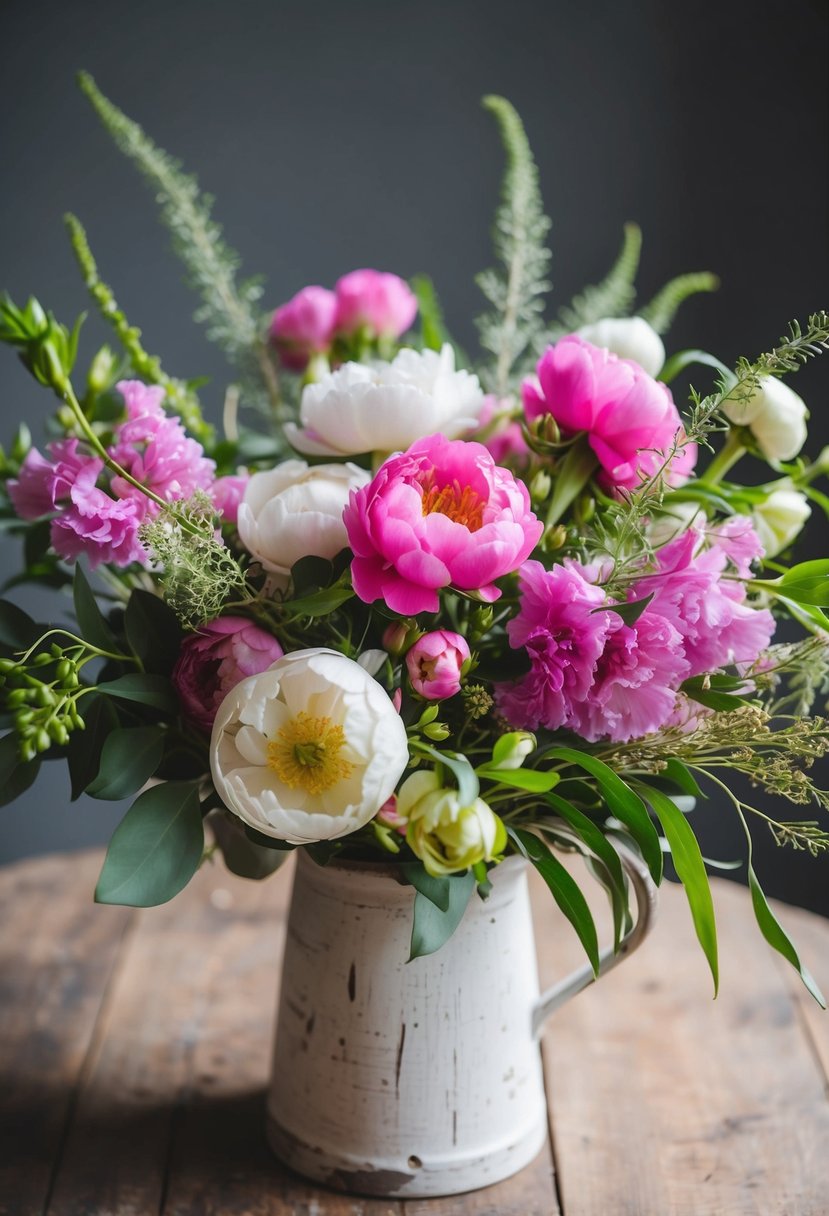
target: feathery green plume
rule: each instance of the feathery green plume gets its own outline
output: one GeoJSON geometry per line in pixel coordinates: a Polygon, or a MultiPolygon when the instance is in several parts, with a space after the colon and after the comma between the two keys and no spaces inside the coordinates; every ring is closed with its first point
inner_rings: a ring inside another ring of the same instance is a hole
{"type": "Polygon", "coordinates": [[[641,229],[634,222],[624,225],[623,244],[615,262],[606,276],[599,284],[588,287],[559,312],[559,323],[553,330],[551,336],[557,337],[609,317],[614,318],[628,316],[635,299],[634,281],[639,267],[642,239],[641,229]]]}
{"type": "Polygon", "coordinates": [[[100,279],[96,262],[90,248],[85,230],[76,216],[68,214],[64,217],[72,246],[86,286],[104,319],[112,326],[127,355],[131,367],[137,376],[149,383],[165,388],[165,406],[179,416],[192,434],[209,445],[214,437],[214,429],[204,420],[197,396],[186,382],[169,376],[162,369],[159,358],[148,353],[141,344],[141,330],[131,325],[119,306],[111,288],[100,279]]]}
{"type": "Polygon", "coordinates": [[[259,279],[236,280],[241,258],[223,240],[221,227],[211,216],[213,198],[200,192],[196,178],[183,172],[180,163],[154,144],[138,124],[131,120],[102,94],[89,73],[81,72],[78,77],[79,84],[119,149],[132,161],[154,189],[164,223],[171,232],[175,251],[186,267],[191,285],[201,297],[202,305],[195,315],[197,321],[205,323],[208,337],[222,348],[228,358],[247,377],[253,372],[260,382],[264,381],[272,404],[276,407],[279,397],[278,380],[262,338],[260,318],[255,306],[263,291],[259,279]]]}
{"type": "Polygon", "coordinates": [[[496,117],[507,158],[500,205],[496,213],[493,238],[495,254],[502,267],[478,274],[476,282],[493,309],[478,318],[481,345],[494,356],[494,362],[482,371],[487,387],[500,395],[506,394],[514,378],[522,373],[526,365],[540,350],[544,336],[542,316],[545,296],[550,288],[548,277],[551,255],[545,244],[550,222],[543,210],[536,165],[521,121],[516,111],[506,99],[493,95],[483,98],[483,105],[496,117]]]}
{"type": "Polygon", "coordinates": [[[714,274],[707,272],[692,272],[673,279],[640,311],[640,315],[650,324],[657,333],[663,334],[669,329],[680,306],[686,299],[695,294],[716,291],[719,286],[719,279],[714,274]]]}

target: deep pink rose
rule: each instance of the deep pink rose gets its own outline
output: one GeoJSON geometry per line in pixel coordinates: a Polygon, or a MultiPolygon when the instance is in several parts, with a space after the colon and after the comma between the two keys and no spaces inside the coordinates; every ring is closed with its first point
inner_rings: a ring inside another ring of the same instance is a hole
{"type": "Polygon", "coordinates": [[[454,696],[460,691],[462,666],[470,657],[469,645],[462,636],[452,631],[438,630],[424,634],[416,641],[406,655],[406,664],[410,680],[416,692],[429,700],[439,700],[454,696]]]}
{"type": "Polygon", "coordinates": [[[327,352],[332,342],[338,308],[337,298],[333,292],[320,286],[311,285],[302,289],[291,299],[275,310],[270,327],[270,339],[279,353],[281,361],[286,368],[295,371],[304,371],[312,354],[327,352]]]}
{"type": "MultiPolygon", "coordinates": [[[[610,488],[632,489],[660,468],[678,433],[683,436],[681,420],[668,388],[648,375],[632,360],[622,359],[603,348],[596,347],[573,334],[548,347],[537,365],[537,378],[525,381],[521,391],[528,420],[550,413],[565,436],[584,432],[601,466],[601,481],[610,488]]],[[[673,459],[666,475],[670,484],[678,484],[687,478],[695,466],[697,453],[695,444],[685,444],[673,459]]]]}
{"type": "Polygon", "coordinates": [[[21,467],[18,478],[7,483],[8,493],[17,515],[24,520],[34,520],[54,511],[58,504],[67,500],[80,471],[95,469],[94,483],[103,468],[103,461],[78,452],[78,438],[71,438],[49,444],[48,450],[52,460],[47,460],[35,447],[29,450],[21,467]]]}
{"type": "Polygon", "coordinates": [[[405,281],[396,275],[371,269],[364,269],[351,272],[340,279],[335,286],[337,304],[336,331],[349,337],[362,329],[368,329],[373,336],[397,338],[410,328],[417,313],[417,300],[405,281]]]}
{"type": "Polygon", "coordinates": [[[493,581],[517,569],[539,541],[544,525],[532,514],[527,489],[508,471],[496,465],[487,449],[480,444],[433,435],[416,442],[405,452],[387,459],[369,484],[352,492],[343,516],[353,557],[352,570],[353,589],[367,604],[381,598],[393,611],[408,615],[439,610],[438,589],[452,585],[467,591],[476,591],[483,600],[492,601],[501,596],[493,581]]]}
{"type": "Polygon", "coordinates": [[[245,678],[265,671],[285,653],[276,639],[248,619],[228,615],[202,625],[197,633],[187,635],[183,640],[178,658],[172,673],[172,680],[180,699],[184,713],[193,723],[206,732],[210,732],[217,711],[227,693],[245,678]]]}

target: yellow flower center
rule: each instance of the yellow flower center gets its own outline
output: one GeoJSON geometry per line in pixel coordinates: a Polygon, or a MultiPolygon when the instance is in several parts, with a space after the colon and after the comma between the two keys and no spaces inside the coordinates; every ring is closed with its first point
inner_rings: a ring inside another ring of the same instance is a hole
{"type": "Polygon", "coordinates": [[[423,516],[437,512],[463,525],[472,533],[483,527],[483,515],[484,503],[478,493],[469,486],[462,487],[457,480],[452,483],[440,487],[426,482],[423,486],[422,508],[423,516]]]}
{"type": "Polygon", "coordinates": [[[302,711],[268,743],[268,766],[291,789],[299,787],[314,796],[329,789],[341,780],[350,776],[354,766],[340,754],[347,741],[342,726],[332,723],[328,717],[314,717],[302,711]]]}

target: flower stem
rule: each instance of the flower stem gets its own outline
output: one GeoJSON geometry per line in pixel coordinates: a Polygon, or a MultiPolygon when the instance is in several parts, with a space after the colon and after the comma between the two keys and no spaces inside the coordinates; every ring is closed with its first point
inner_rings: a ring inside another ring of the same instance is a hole
{"type": "Polygon", "coordinates": [[[546,524],[548,528],[557,523],[564,513],[587,484],[597,464],[597,459],[590,446],[586,435],[582,435],[570,449],[557,468],[555,486],[546,517],[546,524]]]}
{"type": "Polygon", "coordinates": [[[747,450],[733,430],[728,435],[722,449],[716,454],[707,468],[699,479],[702,483],[713,485],[718,483],[747,450]]]}

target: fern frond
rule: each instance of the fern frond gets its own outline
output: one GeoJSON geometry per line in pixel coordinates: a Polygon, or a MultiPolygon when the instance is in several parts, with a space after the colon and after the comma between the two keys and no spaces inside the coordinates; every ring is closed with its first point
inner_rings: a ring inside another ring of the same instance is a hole
{"type": "Polygon", "coordinates": [[[224,242],[220,225],[211,218],[213,198],[200,192],[196,178],[182,171],[180,163],[153,143],[138,124],[131,120],[102,94],[90,74],[81,71],[78,77],[79,84],[119,149],[133,162],[154,190],[160,207],[162,221],[171,233],[174,249],[186,267],[190,284],[203,301],[195,316],[197,321],[205,324],[208,338],[220,346],[230,361],[247,374],[253,367],[265,381],[272,400],[278,395],[276,374],[263,346],[259,316],[255,306],[262,293],[261,280],[250,278],[238,282],[239,255],[224,242]]]}
{"type": "Polygon", "coordinates": [[[704,292],[713,292],[719,288],[719,279],[714,274],[707,272],[693,272],[679,276],[668,283],[657,294],[639,313],[647,321],[657,333],[663,334],[669,329],[681,304],[692,295],[704,292]]]}
{"type": "Polygon", "coordinates": [[[186,382],[169,376],[163,369],[159,358],[148,353],[141,344],[141,330],[131,325],[119,306],[111,288],[100,279],[96,262],[89,245],[85,229],[75,215],[67,214],[64,218],[69,233],[70,241],[86,287],[105,321],[111,325],[125,352],[134,373],[146,382],[165,388],[165,406],[180,416],[187,429],[197,438],[209,445],[214,437],[214,430],[204,419],[197,396],[186,382]]]}
{"type": "Polygon", "coordinates": [[[559,313],[559,323],[551,333],[554,338],[609,317],[615,318],[627,316],[631,309],[636,295],[634,284],[639,265],[642,241],[641,229],[633,222],[624,225],[623,243],[616,260],[607,275],[599,284],[587,287],[582,293],[575,297],[569,306],[561,309],[559,313]]]}
{"type": "Polygon", "coordinates": [[[491,95],[483,99],[483,106],[494,115],[498,124],[507,160],[502,189],[502,201],[496,213],[493,237],[495,254],[501,266],[477,275],[476,282],[492,308],[477,320],[482,347],[494,356],[493,362],[481,371],[487,387],[499,395],[506,395],[514,378],[523,370],[522,364],[537,353],[543,343],[544,331],[542,319],[544,297],[550,288],[548,277],[551,255],[545,244],[550,222],[543,210],[536,165],[521,121],[513,106],[504,98],[491,95]]]}

